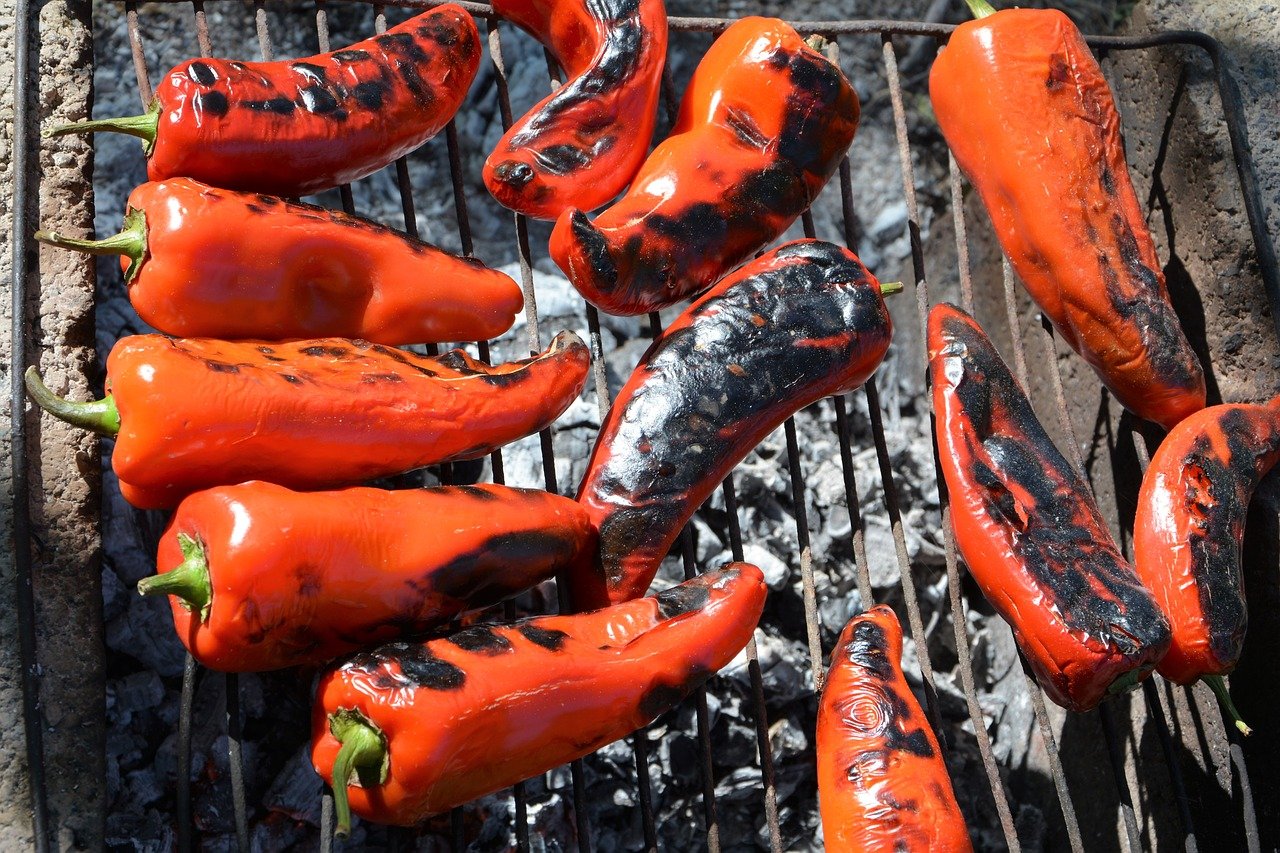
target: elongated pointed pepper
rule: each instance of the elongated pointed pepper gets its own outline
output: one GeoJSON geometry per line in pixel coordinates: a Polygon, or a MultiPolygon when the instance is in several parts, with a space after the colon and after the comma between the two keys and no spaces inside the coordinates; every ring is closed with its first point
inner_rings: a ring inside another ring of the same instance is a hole
{"type": "Polygon", "coordinates": [[[188,60],[163,75],[147,113],[139,116],[82,122],[53,129],[51,135],[99,131],[127,132],[144,140],[149,180],[187,176],[215,186],[287,196],[313,193],[369,175],[416,148],[443,128],[457,111],[478,69],[481,54],[478,31],[471,16],[456,4],[446,4],[412,18],[386,32],[340,50],[296,60],[251,62],[204,58],[188,60]]]}
{"type": "Polygon", "coordinates": [[[318,773],[333,787],[340,836],[349,829],[350,811],[375,822],[406,826],[576,759],[642,727],[673,707],[735,656],[748,642],[763,609],[766,590],[759,568],[735,562],[650,597],[588,613],[535,618],[510,625],[479,625],[427,643],[393,643],[355,656],[327,672],[320,680],[313,711],[312,759],[318,773]]]}
{"type": "Polygon", "coordinates": [[[1221,678],[1234,669],[1240,655],[1248,620],[1241,568],[1241,545],[1249,502],[1259,482],[1280,459],[1280,396],[1265,405],[1227,404],[1203,409],[1180,422],[1160,444],[1143,478],[1134,525],[1135,569],[1153,593],[1172,626],[1172,644],[1157,670],[1168,679],[1184,685],[1203,678],[1214,689],[1244,732],[1221,678]]]}
{"type": "Polygon", "coordinates": [[[956,543],[971,573],[991,604],[1011,626],[1016,640],[1050,699],[1073,711],[1089,710],[1109,694],[1131,688],[1153,670],[1170,645],[1170,627],[1153,597],[1121,555],[1085,481],[1068,464],[1044,431],[1028,400],[978,324],[958,307],[943,303],[931,309],[928,326],[929,375],[932,386],[939,461],[950,497],[956,543]]]}
{"type": "Polygon", "coordinates": [[[838,67],[779,19],[748,17],[735,23],[712,45],[690,80],[673,133],[650,154],[626,195],[591,222],[580,210],[562,213],[551,235],[550,255],[587,300],[611,314],[637,314],[655,310],[700,293],[783,232],[811,204],[835,170],[853,138],[859,116],[858,98],[838,67]]]}
{"type": "Polygon", "coordinates": [[[1126,165],[1119,114],[1099,65],[1070,19],[1058,10],[1014,9],[994,13],[985,2],[970,0],[981,19],[959,25],[931,69],[930,94],[937,121],[958,162],[983,200],[1004,252],[1031,295],[1066,342],[1090,364],[1124,407],[1167,428],[1205,405],[1205,379],[1169,300],[1162,270],[1126,165]]]}
{"type": "Polygon", "coordinates": [[[227,672],[263,671],[304,664],[320,664],[363,647],[426,632],[468,610],[487,607],[544,581],[588,552],[596,536],[584,511],[572,500],[542,491],[483,485],[388,491],[366,487],[304,494],[262,481],[195,492],[180,503],[159,543],[157,575],[139,582],[139,593],[169,595],[177,634],[194,657],[206,667],[227,672]]]}
{"type": "Polygon", "coordinates": [[[520,26],[547,47],[567,73],[568,81],[509,128],[484,164],[484,181],[496,199],[511,210],[533,217],[553,220],[568,207],[591,210],[611,199],[626,187],[645,159],[655,124],[667,43],[667,22],[663,0],[494,0],[494,13],[520,26]]]}
{"type": "Polygon", "coordinates": [[[278,340],[325,337],[356,338],[389,345],[492,339],[511,327],[524,302],[520,288],[509,276],[372,222],[332,210],[273,197],[218,189],[184,177],[140,185],[129,196],[123,232],[103,240],[85,241],[43,231],[34,236],[46,243],[96,254],[120,255],[130,302],[144,321],[163,333],[183,337],[278,340]]]}
{"type": "Polygon", "coordinates": [[[357,340],[325,339],[274,344],[138,335],[120,340],[107,359],[107,399],[73,404],[53,396],[31,368],[26,384],[35,401],[57,417],[117,438],[111,460],[125,499],[143,508],[172,507],[188,494],[201,489],[259,479],[298,489],[334,488],[442,462],[478,458],[507,443],[548,426],[582,392],[589,363],[588,347],[572,332],[562,332],[539,356],[495,366],[479,363],[460,349],[432,358],[357,340]]]}
{"type": "Polygon", "coordinates": [[[828,243],[804,240],[783,245],[733,273],[681,314],[649,348],[616,399],[600,431],[578,496],[600,531],[600,565],[578,570],[571,588],[575,607],[587,609],[644,595],[660,563],[688,519],[742,458],[790,415],[828,395],[847,392],[863,384],[883,359],[893,331],[879,284],[852,253],[828,243]]]}
{"type": "Polygon", "coordinates": [[[833,651],[828,679],[822,691],[816,722],[817,777],[825,848],[829,853],[956,853],[973,849],[937,740],[902,671],[902,628],[892,609],[881,604],[852,619],[843,630],[833,651]]]}

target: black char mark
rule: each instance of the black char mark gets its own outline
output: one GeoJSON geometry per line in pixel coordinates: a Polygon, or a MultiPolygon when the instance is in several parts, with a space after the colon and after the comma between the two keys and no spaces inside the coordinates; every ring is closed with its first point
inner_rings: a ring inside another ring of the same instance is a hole
{"type": "Polygon", "coordinates": [[[188,67],[188,72],[191,79],[200,84],[206,86],[210,86],[217,82],[218,76],[214,68],[205,62],[197,61],[192,61],[188,67]]]}
{"type": "Polygon", "coordinates": [[[511,650],[512,646],[507,638],[496,632],[490,627],[481,625],[469,628],[448,637],[447,641],[466,651],[489,656],[493,656],[511,650]]]}
{"type": "Polygon", "coordinates": [[[555,629],[544,629],[529,621],[518,626],[519,633],[532,643],[553,652],[559,652],[568,636],[565,632],[555,629]]]}
{"type": "Polygon", "coordinates": [[[556,569],[568,562],[575,552],[576,545],[571,536],[562,535],[552,530],[525,530],[495,535],[473,550],[458,555],[445,564],[431,569],[423,578],[423,586],[438,594],[475,607],[493,604],[527,589],[544,578],[550,577],[556,569]]]}
{"type": "Polygon", "coordinates": [[[894,678],[895,670],[894,664],[889,658],[888,638],[883,628],[871,621],[863,620],[856,625],[853,636],[845,649],[850,661],[868,671],[881,681],[890,681],[894,678]]]}
{"type": "Polygon", "coordinates": [[[296,104],[288,98],[280,96],[264,100],[248,100],[241,102],[244,108],[259,112],[268,112],[280,115],[290,115],[296,108],[296,104]]]}
{"type": "Polygon", "coordinates": [[[655,719],[675,707],[682,701],[697,687],[703,683],[710,677],[711,673],[701,666],[693,666],[682,681],[676,684],[660,682],[649,688],[641,698],[638,706],[641,713],[648,720],[655,719]]]}
{"type": "Polygon", "coordinates": [[[224,93],[217,91],[205,91],[193,96],[192,103],[197,112],[219,117],[225,116],[229,111],[229,101],[224,93]]]}
{"type": "MultiPolygon", "coordinates": [[[[418,688],[442,691],[460,690],[465,684],[466,676],[462,669],[435,656],[426,644],[398,642],[383,645],[370,651],[358,653],[349,659],[343,669],[360,671],[373,675],[379,672],[384,664],[393,662],[399,665],[403,679],[418,688]]],[[[390,684],[380,681],[385,686],[397,686],[393,680],[390,684]]]]}

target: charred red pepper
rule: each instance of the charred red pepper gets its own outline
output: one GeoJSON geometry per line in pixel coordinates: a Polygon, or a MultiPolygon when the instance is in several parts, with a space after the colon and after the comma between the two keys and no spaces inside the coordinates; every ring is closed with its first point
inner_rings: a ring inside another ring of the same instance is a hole
{"type": "Polygon", "coordinates": [[[1161,267],[1126,165],[1118,111],[1099,65],[1070,19],[1057,10],[1013,9],[994,13],[983,0],[968,0],[981,19],[959,25],[932,67],[929,89],[936,118],[956,159],[982,198],[1002,248],[1030,294],[1066,342],[1090,364],[1123,406],[1140,416],[1168,427],[1205,405],[1205,376],[1169,301],[1161,267]]]}
{"type": "Polygon", "coordinates": [[[831,853],[960,853],[973,848],[945,766],[939,744],[901,669],[902,629],[893,609],[881,604],[852,619],[843,630],[833,651],[829,675],[821,696],[816,723],[817,775],[825,849],[831,853]]]}
{"type": "Polygon", "coordinates": [[[40,231],[35,238],[54,245],[99,254],[120,255],[129,297],[140,317],[157,330],[173,336],[276,340],[325,337],[356,338],[389,345],[490,339],[509,329],[524,302],[520,288],[511,278],[472,259],[457,257],[389,228],[340,212],[272,197],[213,188],[188,178],[139,185],[129,197],[123,232],[103,240],[85,241],[40,231]]]}
{"type": "Polygon", "coordinates": [[[182,500],[159,543],[158,574],[137,584],[140,593],[170,595],[175,626],[182,642],[200,663],[213,669],[231,672],[263,671],[298,665],[323,663],[343,654],[438,627],[464,611],[489,606],[546,580],[589,550],[595,534],[585,513],[570,499],[540,491],[483,485],[388,491],[366,487],[315,493],[298,493],[270,483],[252,482],[198,492],[182,500]]]}
{"type": "Polygon", "coordinates": [[[680,315],[651,346],[619,394],[600,432],[578,497],[600,530],[600,566],[584,568],[575,575],[571,593],[577,608],[600,606],[643,596],[666,553],[688,519],[742,458],[790,415],[828,395],[847,392],[864,383],[881,361],[891,340],[891,321],[877,281],[852,253],[828,243],[806,240],[783,245],[733,273],[680,315]]]}
{"type": "Polygon", "coordinates": [[[1241,567],[1241,544],[1249,502],[1258,483],[1280,459],[1280,400],[1279,396],[1266,405],[1229,404],[1210,407],[1185,418],[1166,437],[1151,460],[1141,485],[1134,527],[1135,569],[1153,593],[1172,626],[1172,644],[1157,670],[1167,678],[1182,685],[1205,679],[1238,721],[1221,677],[1237,665],[1248,621],[1241,567]]]}
{"type": "Polygon", "coordinates": [[[767,590],[758,567],[736,562],[656,595],[590,613],[535,618],[511,625],[477,626],[425,643],[393,643],[355,656],[321,677],[313,712],[312,759],[318,773],[333,787],[340,835],[349,829],[349,811],[379,823],[408,825],[576,759],[634,731],[670,709],[734,657],[748,643],[762,610],[767,590]]]}
{"type": "Polygon", "coordinates": [[[416,148],[443,128],[459,108],[478,69],[481,54],[478,31],[471,16],[456,4],[446,4],[412,18],[386,32],[340,50],[296,60],[249,62],[204,58],[185,61],[162,77],[149,110],[140,116],[82,122],[53,129],[50,135],[113,130],[142,138],[146,147],[149,180],[187,176],[215,186],[289,196],[318,192],[369,175],[416,148]]]}
{"type": "Polygon", "coordinates": [[[1131,688],[1152,671],[1170,644],[1169,625],[1154,599],[1122,557],[1085,483],[1056,449],[1003,361],[977,323],[957,307],[942,303],[931,310],[928,327],[929,373],[932,383],[939,462],[949,492],[956,543],[972,575],[996,610],[1011,626],[1017,642],[1047,694],[1060,705],[1076,711],[1087,710],[1112,693],[1131,688]]]}
{"type": "Polygon", "coordinates": [[[547,427],[582,392],[589,363],[588,349],[574,333],[563,332],[538,356],[497,366],[479,363],[460,349],[430,358],[368,342],[327,339],[271,344],[141,335],[121,339],[107,358],[107,399],[88,403],[69,403],[52,395],[31,368],[26,384],[34,399],[54,416],[116,438],[112,461],[126,501],[143,508],[171,507],[192,491],[259,478],[297,489],[333,488],[442,462],[479,458],[504,444],[547,427]]]}
{"type": "Polygon", "coordinates": [[[485,162],[484,181],[495,198],[509,209],[533,217],[553,220],[567,208],[593,209],[610,200],[626,187],[644,160],[654,128],[667,44],[667,23],[663,0],[494,0],[494,13],[520,26],[547,47],[570,78],[509,129],[485,162]]]}
{"type": "Polygon", "coordinates": [[[566,211],[555,224],[550,243],[551,256],[587,300],[613,315],[649,312],[699,293],[778,236],[811,204],[838,166],[853,137],[859,116],[858,98],[838,67],[780,20],[752,17],[735,22],[710,48],[690,80],[673,133],[648,157],[627,194],[592,222],[579,210],[566,211]]]}

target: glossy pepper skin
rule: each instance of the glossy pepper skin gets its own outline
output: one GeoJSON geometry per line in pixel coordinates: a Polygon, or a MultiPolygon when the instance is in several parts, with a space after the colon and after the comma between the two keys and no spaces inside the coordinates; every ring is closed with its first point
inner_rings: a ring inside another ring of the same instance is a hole
{"type": "MultiPolygon", "coordinates": [[[[460,349],[430,358],[366,342],[324,339],[278,344],[171,338],[155,335],[131,336],[118,342],[107,359],[109,404],[116,410],[117,437],[112,459],[124,498],[137,507],[168,508],[198,489],[259,479],[298,489],[334,488],[442,462],[478,458],[507,443],[548,426],[582,392],[589,363],[588,347],[573,333],[563,332],[538,356],[493,367],[476,361],[460,349]]],[[[38,400],[57,415],[57,400],[38,400]]]]}
{"type": "Polygon", "coordinates": [[[1234,669],[1241,652],[1247,620],[1241,565],[1241,543],[1249,501],[1259,482],[1280,458],[1280,396],[1266,405],[1228,404],[1207,408],[1186,418],[1169,433],[1152,458],[1140,488],[1134,528],[1135,569],[1153,593],[1172,625],[1172,643],[1157,671],[1178,684],[1189,684],[1202,677],[1223,675],[1234,669]]]}
{"type": "Polygon", "coordinates": [[[825,848],[830,853],[957,853],[973,850],[937,740],[901,669],[902,629],[893,609],[881,604],[852,619],[843,630],[834,649],[828,679],[822,691],[816,722],[817,777],[825,848]]]}
{"type": "Polygon", "coordinates": [[[40,231],[36,236],[47,243],[99,253],[120,254],[130,301],[142,319],[157,330],[173,336],[278,340],[341,336],[390,345],[491,339],[508,330],[524,304],[520,287],[507,275],[375,223],[337,211],[267,196],[214,188],[186,177],[142,184],[129,197],[123,233],[101,241],[79,241],[40,231]]]}
{"type": "Polygon", "coordinates": [[[650,154],[626,195],[591,222],[582,211],[570,210],[560,216],[551,235],[550,254],[584,297],[605,312],[624,315],[650,312],[701,292],[782,233],[810,205],[836,169],[856,130],[859,114],[858,98],[839,68],[778,19],[748,17],[730,26],[710,48],[690,80],[673,133],[650,154]]]}
{"type": "Polygon", "coordinates": [[[334,787],[341,833],[345,792],[355,813],[375,822],[406,826],[580,757],[643,726],[670,709],[734,657],[748,642],[764,606],[766,587],[758,567],[735,562],[651,597],[588,613],[535,618],[509,625],[479,625],[427,643],[393,643],[355,656],[326,673],[319,682],[313,713],[312,761],[321,777],[334,787]],[[341,760],[335,786],[334,767],[343,745],[335,733],[354,720],[377,745],[344,774],[341,760]]]}
{"type": "Polygon", "coordinates": [[[547,47],[567,73],[568,81],[509,128],[485,163],[483,178],[492,195],[508,209],[536,218],[554,220],[567,208],[593,209],[609,201],[625,188],[644,161],[654,128],[667,44],[667,22],[663,0],[494,0],[493,11],[521,27],[547,47]]]}
{"type": "Polygon", "coordinates": [[[649,348],[616,399],[600,432],[578,496],[600,531],[600,566],[582,566],[573,579],[572,594],[577,609],[629,600],[645,593],[666,553],[688,519],[739,461],[790,415],[828,395],[847,392],[863,384],[880,363],[889,344],[893,328],[877,282],[852,253],[828,243],[803,239],[777,248],[729,276],[681,314],[649,348]]]}
{"type": "Polygon", "coordinates": [[[929,92],[938,123],[959,164],[984,202],[1005,255],[1058,332],[1093,368],[1124,407],[1167,428],[1206,404],[1203,372],[1169,302],[1163,273],[1126,165],[1118,112],[1102,72],[1079,32],[1065,15],[1055,10],[1010,9],[958,26],[933,65],[929,92]]]}
{"type": "Polygon", "coordinates": [[[481,52],[478,32],[472,17],[458,5],[444,4],[379,34],[340,50],[296,60],[249,62],[205,58],[189,60],[167,72],[156,87],[153,104],[146,115],[128,119],[87,122],[55,129],[55,134],[117,129],[143,138],[147,143],[147,170],[152,182],[184,175],[215,186],[287,196],[313,193],[367,176],[405,155],[439,132],[456,113],[478,69],[481,52]]]}
{"type": "Polygon", "coordinates": [[[139,584],[143,594],[169,594],[178,637],[198,661],[209,668],[231,672],[265,671],[296,665],[324,663],[343,654],[438,627],[465,611],[489,606],[540,583],[587,552],[596,537],[585,513],[570,499],[540,491],[483,485],[387,491],[368,487],[305,494],[257,481],[198,492],[182,500],[159,543],[158,575],[139,584]]]}
{"type": "Polygon", "coordinates": [[[1152,595],[1121,556],[1088,488],[1050,441],[1026,397],[977,323],[957,307],[942,303],[931,310],[928,326],[929,373],[933,391],[939,461],[949,491],[956,542],[972,576],[1009,626],[1047,695],[1060,705],[1075,711],[1089,710],[1109,694],[1131,687],[1151,672],[1170,644],[1169,626],[1152,595]]]}

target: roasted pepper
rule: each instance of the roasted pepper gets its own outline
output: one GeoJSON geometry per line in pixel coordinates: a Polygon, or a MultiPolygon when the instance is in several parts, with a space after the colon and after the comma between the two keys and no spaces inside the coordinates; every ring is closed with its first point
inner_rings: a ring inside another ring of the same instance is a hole
{"type": "Polygon", "coordinates": [[[26,384],[35,401],[56,417],[117,438],[111,459],[126,501],[143,508],[171,507],[192,491],[257,479],[300,489],[334,488],[442,462],[478,458],[511,441],[545,428],[572,403],[584,386],[589,360],[588,348],[572,332],[563,332],[538,356],[497,366],[481,364],[459,349],[433,358],[359,341],[324,339],[278,344],[171,338],[155,335],[130,336],[118,342],[107,359],[107,398],[89,403],[70,403],[52,395],[31,368],[26,384]]]}
{"type": "Polygon", "coordinates": [[[545,45],[570,78],[510,128],[484,163],[484,181],[495,198],[509,209],[533,217],[553,220],[569,207],[591,210],[610,200],[626,187],[645,158],[654,127],[667,45],[667,23],[663,0],[494,0],[493,12],[521,27],[545,45]]]}
{"type": "Polygon", "coordinates": [[[1117,109],[1103,74],[1080,33],[1062,12],[1045,9],[1014,9],[994,13],[984,0],[967,0],[981,19],[959,25],[932,67],[929,86],[934,113],[955,158],[983,200],[1004,253],[1034,299],[1063,339],[1092,366],[1121,404],[1137,415],[1168,427],[1206,404],[1204,374],[1168,299],[1163,273],[1127,168],[1117,109]]]}
{"type": "Polygon", "coordinates": [[[481,52],[477,27],[468,12],[449,3],[412,18],[386,32],[337,51],[296,60],[251,62],[204,58],[185,61],[163,76],[145,115],[90,121],[54,128],[49,135],[102,131],[124,132],[144,140],[150,181],[186,176],[219,187],[291,196],[313,193],[369,175],[416,148],[443,128],[459,108],[478,69],[481,52]]]}
{"type": "Polygon", "coordinates": [[[822,691],[816,722],[816,748],[819,798],[825,848],[830,853],[959,853],[973,848],[935,736],[901,669],[902,629],[893,609],[881,604],[852,619],[843,630],[833,651],[828,679],[822,691]]]}
{"type": "Polygon", "coordinates": [[[1112,693],[1131,688],[1152,671],[1170,644],[1169,625],[1154,599],[1122,557],[1092,497],[1089,487],[1064,459],[1039,423],[1030,403],[977,323],[957,307],[942,303],[931,310],[928,326],[929,375],[932,386],[939,462],[949,492],[956,543],[972,575],[992,605],[1008,623],[1042,687],[1055,702],[1075,711],[1087,710],[1112,693]]]}
{"type": "Polygon", "coordinates": [[[521,289],[511,278],[472,259],[457,257],[389,228],[341,212],[267,196],[217,189],[186,178],[142,184],[130,194],[122,233],[97,241],[78,240],[50,232],[37,232],[35,238],[54,245],[99,254],[120,255],[129,297],[142,320],[161,332],[175,336],[276,340],[325,337],[356,338],[389,345],[492,339],[510,328],[523,304],[521,289]]]}
{"type": "Polygon", "coordinates": [[[313,712],[312,759],[318,773],[333,787],[340,836],[349,829],[350,811],[379,823],[408,825],[579,758],[643,726],[670,709],[734,657],[748,642],[763,609],[766,587],[758,567],[735,562],[656,595],[590,613],[535,618],[510,625],[479,625],[427,643],[393,643],[355,656],[327,672],[320,680],[313,712]]]}
{"type": "Polygon", "coordinates": [[[626,195],[591,222],[582,211],[568,210],[559,217],[551,236],[550,255],[587,300],[613,315],[650,312],[701,292],[782,233],[811,204],[835,170],[853,138],[859,115],[858,97],[837,66],[780,20],[751,17],[736,22],[712,45],[690,80],[673,133],[650,154],[626,195]]]}
{"type": "Polygon", "coordinates": [[[847,392],[863,384],[882,360],[891,338],[891,322],[878,282],[852,253],[828,243],[803,239],[781,246],[730,275],[680,315],[651,346],[619,394],[600,431],[578,496],[600,531],[600,566],[581,566],[570,589],[576,608],[595,607],[643,596],[667,552],[688,519],[739,461],[790,415],[828,395],[847,392]]]}

